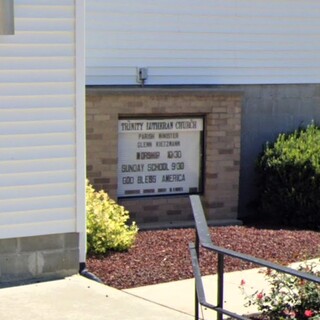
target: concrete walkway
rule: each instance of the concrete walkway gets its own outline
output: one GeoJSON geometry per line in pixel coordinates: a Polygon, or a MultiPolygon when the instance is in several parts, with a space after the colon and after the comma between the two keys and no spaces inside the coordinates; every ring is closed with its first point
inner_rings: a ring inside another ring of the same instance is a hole
{"type": "MultiPolygon", "coordinates": [[[[33,284],[0,289],[0,320],[7,320],[58,320],[62,319],[75,320],[93,320],[97,319],[118,320],[134,320],[138,319],[153,320],[167,320],[171,319],[182,320],[189,320],[194,319],[194,280],[190,279],[124,290],[121,291],[95,282],[79,275],[75,275],[64,279],[33,284]]],[[[225,306],[228,310],[241,314],[247,314],[256,312],[255,308],[244,308],[244,297],[239,288],[242,278],[246,283],[245,287],[249,294],[262,289],[267,290],[268,286],[260,269],[252,269],[244,271],[225,273],[225,306]]],[[[215,304],[216,276],[203,276],[204,284],[208,302],[215,304]]],[[[202,310],[203,319],[212,320],[217,317],[212,310],[202,310]]]]}
{"type": "Polygon", "coordinates": [[[106,286],[85,278],[79,275],[75,275],[64,279],[22,286],[0,289],[0,320],[59,320],[63,319],[74,320],[98,320],[102,319],[123,320],[136,320],[140,319],[157,320],[173,319],[182,320],[190,320],[191,317],[178,311],[151,303],[118,290],[106,286]]]}
{"type": "MultiPolygon", "coordinates": [[[[83,320],[99,319],[126,320],[144,319],[151,320],[165,320],[169,319],[188,320],[193,319],[194,301],[194,279],[173,282],[125,290],[121,291],[95,282],[79,275],[75,275],[64,279],[0,289],[0,320],[44,320],[58,319],[83,320]]],[[[238,285],[243,277],[247,278],[248,282],[264,285],[262,277],[255,269],[249,271],[226,274],[226,305],[236,312],[244,312],[242,304],[243,300],[238,285]]],[[[214,299],[215,276],[204,277],[205,284],[209,290],[208,299],[214,299]]],[[[213,312],[204,310],[205,319],[214,319],[213,312]]]]}
{"type": "MultiPolygon", "coordinates": [[[[126,292],[131,294],[136,297],[142,298],[149,302],[179,311],[191,316],[194,316],[194,279],[178,281],[124,290],[126,292]]],[[[247,293],[253,293],[257,290],[263,289],[267,290],[268,286],[260,269],[250,269],[250,270],[228,273],[225,274],[224,281],[224,307],[230,311],[240,314],[251,314],[258,311],[253,305],[250,308],[244,307],[245,299],[239,287],[242,279],[246,282],[245,286],[247,293]]],[[[206,298],[209,303],[215,305],[217,297],[216,294],[217,275],[211,275],[202,277],[205,290],[206,298]]],[[[216,312],[202,308],[201,311],[201,318],[208,320],[212,320],[216,319],[216,312]]]]}

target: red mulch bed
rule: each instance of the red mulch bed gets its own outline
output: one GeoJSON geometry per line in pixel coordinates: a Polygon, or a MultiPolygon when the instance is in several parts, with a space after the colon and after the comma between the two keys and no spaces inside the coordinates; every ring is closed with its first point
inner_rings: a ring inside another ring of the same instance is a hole
{"type": "MultiPolygon", "coordinates": [[[[140,231],[137,238],[135,246],[127,252],[120,253],[112,252],[99,256],[89,255],[87,262],[88,270],[96,275],[107,285],[120,289],[129,288],[165,282],[189,278],[193,277],[191,262],[188,246],[195,238],[194,229],[168,229],[170,230],[140,231]]],[[[227,227],[214,227],[210,228],[213,241],[217,245],[284,265],[294,262],[319,257],[320,233],[315,231],[292,230],[239,226],[231,226],[227,227]]],[[[201,267],[203,276],[216,273],[217,256],[213,253],[207,251],[201,253],[201,267]]],[[[257,267],[253,264],[227,257],[225,257],[225,271],[227,272],[257,267]]]]}

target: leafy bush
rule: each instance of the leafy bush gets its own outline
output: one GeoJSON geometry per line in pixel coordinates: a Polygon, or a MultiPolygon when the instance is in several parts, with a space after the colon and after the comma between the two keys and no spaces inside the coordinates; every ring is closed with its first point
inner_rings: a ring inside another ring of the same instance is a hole
{"type": "Polygon", "coordinates": [[[260,190],[258,199],[260,212],[264,217],[270,217],[279,218],[282,223],[293,226],[319,229],[320,223],[320,128],[313,123],[305,129],[300,129],[291,134],[280,134],[274,144],[267,144],[263,153],[258,160],[257,168],[258,176],[258,183],[260,190]]]}
{"type": "Polygon", "coordinates": [[[129,212],[115,202],[103,191],[96,192],[92,186],[87,181],[86,190],[86,200],[87,222],[87,248],[89,252],[104,253],[109,250],[123,251],[129,249],[134,243],[138,230],[137,225],[133,222],[129,227],[126,223],[129,218],[129,212]]]}
{"type": "MultiPolygon", "coordinates": [[[[308,281],[289,275],[274,271],[268,269],[265,274],[266,278],[270,285],[271,290],[267,292],[261,291],[257,291],[247,296],[245,289],[245,281],[241,280],[240,288],[247,299],[246,306],[256,305],[261,313],[269,319],[285,320],[290,319],[301,320],[305,319],[320,320],[320,284],[308,281]]],[[[313,263],[300,266],[299,271],[307,272],[320,277],[320,272],[316,270],[317,264],[313,263]]]]}

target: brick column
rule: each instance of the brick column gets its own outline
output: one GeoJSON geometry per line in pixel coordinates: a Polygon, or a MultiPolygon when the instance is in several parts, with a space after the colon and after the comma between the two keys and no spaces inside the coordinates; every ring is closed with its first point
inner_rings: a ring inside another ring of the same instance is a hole
{"type": "MultiPolygon", "coordinates": [[[[199,88],[189,89],[177,88],[171,89],[161,88],[157,89],[141,88],[118,89],[98,87],[87,89],[87,176],[96,189],[104,189],[110,196],[116,200],[117,194],[117,171],[118,123],[119,117],[152,117],[203,116],[205,121],[204,136],[204,169],[203,173],[204,189],[202,200],[209,219],[237,219],[239,183],[242,92],[224,92],[199,88]]],[[[193,219],[188,196],[182,195],[174,196],[150,197],[134,199],[127,198],[120,201],[130,212],[132,218],[138,222],[165,222],[187,220],[193,219]]]]}

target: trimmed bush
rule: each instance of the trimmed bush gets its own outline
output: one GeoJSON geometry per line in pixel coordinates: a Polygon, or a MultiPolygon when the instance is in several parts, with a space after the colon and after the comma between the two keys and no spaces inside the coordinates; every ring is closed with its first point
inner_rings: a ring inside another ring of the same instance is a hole
{"type": "Polygon", "coordinates": [[[103,191],[96,192],[92,186],[87,181],[86,190],[86,201],[87,223],[87,248],[89,252],[99,253],[105,253],[109,250],[124,251],[130,248],[134,244],[138,230],[137,225],[133,222],[129,227],[126,223],[129,218],[129,212],[124,207],[117,204],[116,202],[109,198],[108,194],[103,191]]]}
{"type": "Polygon", "coordinates": [[[303,228],[319,229],[320,225],[320,128],[313,123],[306,128],[297,130],[293,133],[289,134],[280,134],[274,144],[267,144],[262,155],[259,157],[257,165],[259,193],[258,199],[260,212],[264,217],[272,217],[278,219],[285,225],[303,228]]]}

